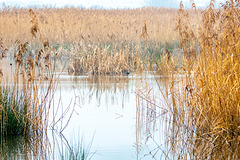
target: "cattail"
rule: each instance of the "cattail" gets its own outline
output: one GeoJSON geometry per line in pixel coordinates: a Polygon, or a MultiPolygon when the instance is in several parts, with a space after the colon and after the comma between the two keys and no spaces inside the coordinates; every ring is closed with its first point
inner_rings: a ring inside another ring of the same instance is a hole
{"type": "Polygon", "coordinates": [[[39,67],[39,63],[43,53],[44,53],[43,50],[40,50],[37,54],[35,63],[37,67],[38,65],[39,67]]]}
{"type": "Polygon", "coordinates": [[[44,41],[43,43],[44,49],[48,48],[50,46],[48,41],[44,41]]]}
{"type": "Polygon", "coordinates": [[[3,72],[1,68],[0,71],[0,78],[3,77],[3,72]]]}
{"type": "Polygon", "coordinates": [[[145,20],[144,25],[142,29],[142,32],[140,37],[143,38],[147,38],[148,36],[147,27],[146,22],[145,20]]]}
{"type": "Polygon", "coordinates": [[[34,63],[32,57],[29,57],[28,61],[27,59],[27,66],[31,69],[33,69],[34,65],[34,63]]]}
{"type": "Polygon", "coordinates": [[[30,29],[30,31],[32,35],[32,36],[36,38],[36,35],[39,30],[38,23],[36,16],[32,9],[29,9],[29,13],[31,17],[32,15],[32,20],[30,21],[32,25],[30,29]]]}

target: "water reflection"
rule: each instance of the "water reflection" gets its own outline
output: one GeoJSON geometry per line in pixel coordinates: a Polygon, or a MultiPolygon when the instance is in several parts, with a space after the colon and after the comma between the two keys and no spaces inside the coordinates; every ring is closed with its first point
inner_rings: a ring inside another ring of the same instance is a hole
{"type": "Polygon", "coordinates": [[[63,134],[52,130],[52,132],[48,132],[49,134],[42,137],[34,137],[28,138],[22,137],[14,137],[1,140],[0,155],[1,159],[15,159],[19,160],[36,159],[54,159],[59,160],[59,159],[63,160],[68,159],[83,159],[85,160],[90,159],[94,156],[95,152],[90,151],[91,149],[92,142],[86,143],[84,141],[84,137],[77,136],[81,134],[75,134],[71,139],[67,139],[63,134]]]}
{"type": "MultiPolygon", "coordinates": [[[[56,90],[55,98],[58,99],[61,93],[62,96],[61,103],[63,107],[68,105],[70,100],[66,97],[77,97],[76,106],[74,109],[74,113],[67,128],[63,132],[68,139],[73,129],[80,129],[84,135],[93,135],[95,132],[92,149],[97,152],[93,159],[99,160],[104,159],[104,160],[111,159],[135,159],[135,150],[133,146],[134,142],[135,102],[135,96],[132,92],[135,81],[133,76],[99,76],[95,77],[89,76],[79,76],[73,77],[66,75],[62,75],[60,78],[60,87],[56,90]]],[[[91,137],[85,136],[86,141],[91,141],[91,137]]]]}
{"type": "MultiPolygon", "coordinates": [[[[139,86],[142,88],[147,88],[146,81],[151,84],[153,84],[153,88],[157,88],[157,84],[153,75],[148,74],[146,75],[134,75],[121,77],[99,76],[100,77],[82,76],[72,77],[62,76],[60,81],[61,85],[61,91],[62,95],[68,95],[68,98],[78,94],[79,99],[79,107],[73,109],[78,113],[72,117],[70,122],[64,133],[66,136],[70,135],[70,128],[75,128],[79,126],[82,131],[86,134],[90,134],[96,133],[93,143],[93,149],[97,151],[94,159],[100,160],[101,159],[107,160],[108,159],[138,159],[138,153],[142,156],[147,153],[144,145],[140,146],[140,141],[136,143],[136,137],[140,132],[136,131],[136,114],[138,114],[136,104],[136,95],[134,92],[139,86]],[[140,149],[135,149],[139,147],[140,149]]],[[[163,101],[161,97],[156,97],[155,100],[156,104],[163,101]]],[[[147,135],[141,134],[141,138],[145,139],[145,136],[150,136],[150,134],[147,135]]],[[[161,126],[156,123],[155,128],[161,128],[161,126]]],[[[62,101],[67,101],[67,99],[63,97],[62,101]]],[[[145,94],[146,90],[140,90],[145,94]]],[[[63,103],[67,105],[68,101],[63,103]]],[[[160,75],[157,79],[161,79],[160,75]]],[[[159,110],[157,106],[155,110],[159,110]]],[[[138,122],[144,124],[144,123],[140,121],[138,122]]]]}
{"type": "Polygon", "coordinates": [[[76,93],[79,97],[80,104],[83,105],[86,103],[90,103],[95,100],[97,101],[96,105],[100,106],[102,98],[103,97],[105,97],[104,102],[107,108],[110,105],[114,105],[121,104],[122,108],[124,105],[129,99],[129,94],[131,94],[131,92],[133,85],[133,77],[129,76],[76,76],[70,77],[70,79],[68,75],[60,77],[61,89],[67,91],[71,91],[76,90],[76,93]]]}
{"type": "MultiPolygon", "coordinates": [[[[69,143],[65,140],[71,140],[73,136],[79,137],[83,136],[87,145],[91,142],[94,135],[91,151],[96,152],[92,159],[97,160],[106,160],[139,159],[145,156],[151,148],[148,146],[155,147],[155,141],[150,141],[151,137],[157,138],[161,140],[164,139],[156,131],[163,131],[162,125],[155,121],[161,114],[165,115],[166,110],[159,107],[159,103],[163,102],[162,96],[154,96],[154,103],[150,105],[146,104],[143,108],[138,107],[144,103],[138,98],[136,98],[136,93],[144,95],[148,94],[148,100],[153,100],[149,97],[159,94],[156,89],[158,85],[155,80],[154,76],[149,74],[145,75],[113,76],[70,76],[65,72],[58,72],[55,77],[59,76],[53,99],[54,99],[54,105],[50,111],[49,116],[48,135],[39,140],[19,143],[11,146],[17,150],[23,150],[15,154],[18,156],[21,155],[20,159],[26,159],[32,156],[37,155],[39,159],[60,159],[62,152],[71,151],[69,143]],[[81,134],[77,135],[72,132],[80,129],[81,134]],[[50,133],[54,127],[57,134],[50,133]],[[146,118],[143,113],[146,113],[151,116],[146,118]],[[64,134],[64,138],[59,133],[64,134]],[[146,146],[146,139],[148,142],[146,146]]],[[[165,89],[165,82],[164,78],[158,77],[160,85],[165,89]]],[[[4,144],[2,150],[7,150],[4,144]]],[[[165,104],[163,103],[161,107],[165,104]]]]}
{"type": "Polygon", "coordinates": [[[27,141],[26,141],[24,137],[16,137],[18,138],[10,139],[1,139],[1,152],[0,152],[2,159],[19,159],[19,158],[23,159],[26,155],[25,153],[27,153],[26,151],[26,147],[29,146],[30,143],[27,141]]]}
{"type": "Polygon", "coordinates": [[[168,113],[169,111],[167,97],[163,96],[168,92],[169,86],[169,77],[154,77],[152,81],[146,79],[139,83],[135,92],[136,96],[136,148],[138,155],[137,159],[159,159],[163,158],[160,153],[163,153],[165,141],[165,136],[168,132],[167,126],[169,118],[168,113]]]}
{"type": "Polygon", "coordinates": [[[47,149],[43,144],[43,142],[41,138],[36,138],[32,139],[28,138],[28,139],[24,137],[20,136],[21,137],[13,137],[5,139],[1,139],[0,157],[3,159],[40,159],[44,159],[47,149]]]}

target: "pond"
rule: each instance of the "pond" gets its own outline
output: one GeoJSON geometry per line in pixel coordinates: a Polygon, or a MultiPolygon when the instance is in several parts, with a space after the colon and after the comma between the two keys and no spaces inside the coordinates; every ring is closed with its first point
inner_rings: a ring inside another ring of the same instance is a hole
{"type": "MultiPolygon", "coordinates": [[[[154,132],[148,131],[150,128],[146,122],[145,124],[138,118],[149,119],[139,114],[139,104],[138,93],[146,93],[148,89],[150,96],[150,91],[158,90],[158,85],[156,79],[163,81],[167,78],[157,77],[149,73],[139,74],[131,74],[127,76],[93,76],[89,75],[81,76],[71,76],[64,72],[58,72],[58,82],[54,94],[54,105],[50,113],[48,131],[47,137],[43,138],[48,142],[41,142],[41,147],[34,147],[44,151],[44,155],[37,156],[42,158],[42,156],[51,155],[53,159],[59,159],[66,151],[67,146],[80,142],[87,151],[88,149],[89,159],[100,160],[146,159],[153,158],[148,154],[157,147],[155,142],[147,139],[153,136],[158,141],[164,141],[164,124],[154,123],[154,132]],[[156,134],[151,134],[156,132],[156,134]]],[[[31,153],[35,154],[35,152],[31,152],[34,141],[25,142],[24,138],[15,138],[2,141],[2,158],[14,158],[26,159],[25,155],[31,153]]],[[[156,101],[164,101],[163,97],[157,96],[156,101]]],[[[164,87],[164,83],[160,84],[164,87]]]]}

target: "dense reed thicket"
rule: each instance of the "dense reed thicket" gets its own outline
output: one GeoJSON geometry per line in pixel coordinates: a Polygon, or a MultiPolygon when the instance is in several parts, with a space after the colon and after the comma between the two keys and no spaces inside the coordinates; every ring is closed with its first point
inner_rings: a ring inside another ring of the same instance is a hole
{"type": "MultiPolygon", "coordinates": [[[[184,105],[186,108],[185,112],[193,117],[188,119],[188,123],[196,129],[194,140],[195,149],[193,149],[196,158],[201,157],[205,158],[224,159],[239,159],[240,127],[240,101],[239,96],[240,92],[239,88],[240,84],[239,69],[240,65],[239,56],[239,31],[240,23],[239,15],[240,11],[239,7],[239,1],[233,1],[231,0],[222,5],[223,6],[219,9],[214,8],[214,1],[212,1],[208,7],[202,14],[202,18],[203,22],[200,26],[200,34],[195,42],[200,45],[200,52],[194,50],[190,52],[185,50],[185,53],[190,54],[197,53],[197,57],[194,61],[194,66],[193,73],[189,73],[186,78],[186,82],[184,94],[184,105]]],[[[194,48],[194,44],[189,44],[194,48]]],[[[192,7],[195,8],[194,2],[192,7]]],[[[190,57],[188,61],[192,61],[190,57]]]]}
{"type": "MultiPolygon", "coordinates": [[[[99,43],[130,42],[134,42],[138,41],[142,30],[143,22],[146,20],[148,27],[149,41],[154,41],[166,43],[166,42],[171,43],[176,42],[178,38],[177,32],[173,32],[174,30],[173,20],[177,14],[177,9],[166,9],[162,8],[158,9],[154,8],[149,8],[126,10],[98,10],[74,8],[62,8],[64,9],[47,8],[43,9],[33,8],[37,16],[39,29],[42,34],[42,38],[47,39],[52,44],[71,44],[74,42],[99,43]]],[[[4,44],[8,47],[12,47],[16,40],[17,39],[23,42],[27,41],[32,38],[29,32],[29,28],[31,28],[31,24],[26,20],[29,19],[28,9],[4,8],[0,13],[1,20],[0,25],[1,27],[0,34],[3,39],[4,44]]]]}
{"type": "MultiPolygon", "coordinates": [[[[240,155],[240,100],[239,96],[240,92],[239,88],[240,84],[240,64],[239,57],[240,50],[239,41],[240,21],[239,16],[240,10],[239,8],[240,2],[231,0],[227,1],[219,8],[214,8],[214,1],[212,0],[209,5],[204,11],[200,13],[196,11],[195,3],[191,4],[198,20],[197,26],[198,30],[189,25],[189,12],[186,10],[181,2],[177,18],[177,27],[180,37],[179,48],[184,56],[184,67],[186,71],[184,78],[179,78],[173,71],[174,65],[170,65],[168,72],[171,75],[165,88],[159,87],[160,93],[165,97],[164,105],[155,105],[156,94],[151,97],[150,91],[146,91],[147,94],[143,99],[141,94],[140,98],[147,102],[147,108],[143,109],[146,117],[152,121],[159,114],[156,109],[160,106],[164,107],[164,113],[169,113],[163,119],[168,119],[165,148],[163,148],[161,144],[151,153],[154,158],[158,152],[170,159],[239,159],[240,155]]],[[[149,122],[145,125],[152,127],[149,122]]],[[[139,116],[143,117],[140,112],[139,116]]],[[[148,126],[147,132],[150,130],[148,126]]]]}
{"type": "MultiPolygon", "coordinates": [[[[75,8],[69,8],[59,9],[49,8],[39,9],[35,9],[38,30],[40,31],[39,41],[33,44],[33,55],[36,55],[43,41],[46,40],[51,46],[51,53],[57,52],[59,57],[71,57],[71,62],[69,68],[70,73],[77,75],[85,73],[97,74],[118,75],[134,71],[138,68],[140,70],[148,69],[152,65],[154,69],[166,67],[162,54],[169,53],[169,54],[178,55],[178,51],[173,50],[177,47],[178,41],[178,35],[174,28],[173,22],[177,14],[177,9],[152,8],[148,8],[128,10],[90,10],[75,8]],[[146,47],[146,39],[141,36],[143,31],[144,21],[147,28],[147,38],[148,44],[146,47]],[[120,59],[119,62],[115,60],[120,59]]],[[[32,26],[31,22],[27,24],[29,17],[27,9],[5,8],[0,11],[1,20],[0,24],[1,28],[0,33],[3,42],[6,46],[11,48],[15,43],[16,39],[22,42],[28,41],[31,37],[29,30],[32,26]]],[[[176,64],[175,71],[182,67],[180,60],[176,55],[168,59],[174,60],[176,64]]],[[[159,69],[159,74],[165,74],[165,69],[159,69]]],[[[194,21],[195,17],[189,17],[194,21]]]]}

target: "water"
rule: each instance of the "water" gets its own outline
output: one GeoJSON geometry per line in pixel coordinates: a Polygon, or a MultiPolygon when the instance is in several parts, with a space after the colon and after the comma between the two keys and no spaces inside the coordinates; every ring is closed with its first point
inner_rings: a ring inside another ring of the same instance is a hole
{"type": "MultiPolygon", "coordinates": [[[[76,100],[73,114],[67,127],[63,132],[67,139],[71,139],[73,132],[80,132],[81,136],[83,135],[85,142],[90,142],[93,137],[93,141],[91,151],[96,152],[93,159],[100,160],[107,160],[137,159],[136,138],[136,95],[134,92],[137,86],[137,79],[142,79],[133,75],[131,76],[114,76],[116,77],[106,76],[95,77],[87,76],[72,77],[64,75],[60,77],[60,82],[59,87],[56,91],[55,95],[55,99],[59,99],[61,97],[62,102],[61,103],[62,106],[68,106],[71,101],[76,100]]],[[[148,76],[148,82],[154,81],[154,76],[148,76]]],[[[58,130],[61,130],[59,126],[57,124],[58,130]]],[[[66,124],[67,120],[62,123],[66,124]]]]}
{"type": "MultiPolygon", "coordinates": [[[[177,96],[182,90],[183,81],[185,75],[176,77],[173,79],[167,77],[155,76],[150,73],[139,74],[137,75],[132,73],[128,76],[100,76],[94,77],[90,75],[78,76],[71,76],[64,72],[59,72],[55,74],[59,76],[53,98],[54,102],[51,106],[48,120],[47,135],[33,139],[27,140],[22,137],[18,137],[5,139],[1,137],[0,157],[3,159],[60,159],[64,157],[69,160],[70,151],[74,151],[82,146],[89,156],[88,159],[99,160],[134,160],[165,159],[181,159],[183,150],[188,152],[186,158],[191,160],[194,155],[192,149],[202,147],[198,143],[194,144],[184,141],[189,137],[187,128],[175,125],[174,116],[171,116],[171,99],[170,87],[175,83],[174,92],[177,96]]],[[[194,131],[191,130],[194,138],[194,131]]]]}
{"type": "MultiPolygon", "coordinates": [[[[145,120],[150,118],[146,118],[144,114],[140,114],[140,110],[139,106],[146,106],[142,103],[140,105],[136,103],[140,101],[136,98],[138,93],[145,94],[142,96],[156,95],[154,102],[160,105],[164,99],[159,92],[159,87],[156,83],[156,78],[160,83],[163,89],[166,79],[160,76],[156,77],[151,74],[131,74],[127,76],[93,76],[89,75],[79,76],[72,76],[67,74],[67,72],[56,72],[57,81],[53,99],[55,99],[51,106],[48,120],[47,135],[43,139],[26,141],[21,137],[13,138],[5,140],[1,138],[1,157],[5,159],[26,159],[26,157],[42,157],[39,159],[46,159],[45,157],[51,156],[51,159],[57,159],[69,148],[67,144],[80,141],[83,143],[83,148],[90,148],[90,154],[93,155],[92,159],[97,160],[104,160],[141,159],[149,159],[148,153],[153,149],[157,147],[153,141],[146,141],[150,137],[154,137],[158,142],[163,143],[164,139],[162,135],[164,134],[163,124],[153,123],[149,123],[145,120]],[[153,124],[155,129],[151,130],[153,124]],[[155,136],[151,134],[156,133],[155,136]]],[[[4,60],[2,64],[5,77],[5,83],[9,83],[12,78],[6,73],[13,70],[9,65],[9,60],[4,60]]]]}
{"type": "Polygon", "coordinates": [[[135,151],[132,146],[134,143],[134,128],[135,120],[134,118],[136,105],[135,102],[135,96],[132,92],[133,86],[133,80],[129,77],[123,77],[107,78],[99,77],[95,79],[84,77],[74,77],[74,79],[64,77],[64,81],[59,82],[61,86],[56,92],[56,97],[60,96],[60,90],[61,92],[63,105],[67,106],[71,100],[70,97],[77,97],[77,104],[74,108],[75,112],[70,121],[66,129],[63,133],[67,138],[75,128],[80,131],[84,136],[85,141],[90,142],[93,136],[92,151],[96,151],[96,154],[93,159],[112,159],[113,157],[121,159],[129,158],[133,157],[135,151]]]}
{"type": "MultiPolygon", "coordinates": [[[[89,75],[81,76],[70,76],[66,72],[62,73],[59,73],[58,83],[54,95],[54,106],[51,107],[55,110],[51,110],[49,121],[47,142],[41,142],[41,144],[47,144],[52,147],[47,147],[44,149],[36,147],[36,150],[44,150],[48,154],[46,150],[53,150],[50,155],[54,156],[53,158],[58,159],[63,151],[56,143],[64,144],[62,148],[67,148],[65,141],[70,144],[75,141],[81,140],[83,147],[87,148],[90,147],[90,154],[93,155],[92,159],[97,160],[108,160],[137,159],[144,158],[149,151],[149,146],[155,143],[144,144],[148,135],[145,132],[140,134],[141,130],[138,125],[139,121],[139,116],[137,118],[136,91],[140,89],[144,91],[148,84],[152,91],[153,90],[158,88],[154,76],[150,74],[122,76],[102,76],[94,77],[89,75]],[[61,133],[64,137],[64,143],[61,139],[59,135],[55,133],[61,133]]],[[[17,157],[21,159],[25,159],[26,150],[31,150],[30,146],[34,146],[34,142],[25,142],[21,139],[20,143],[13,143],[20,141],[17,139],[9,139],[6,141],[2,141],[3,144],[11,147],[3,147],[4,151],[2,157],[12,157],[17,157]],[[14,148],[20,152],[14,152],[5,148],[14,148]]],[[[155,135],[156,138],[160,136],[155,135]]],[[[44,157],[42,154],[40,157],[44,157]]]]}

